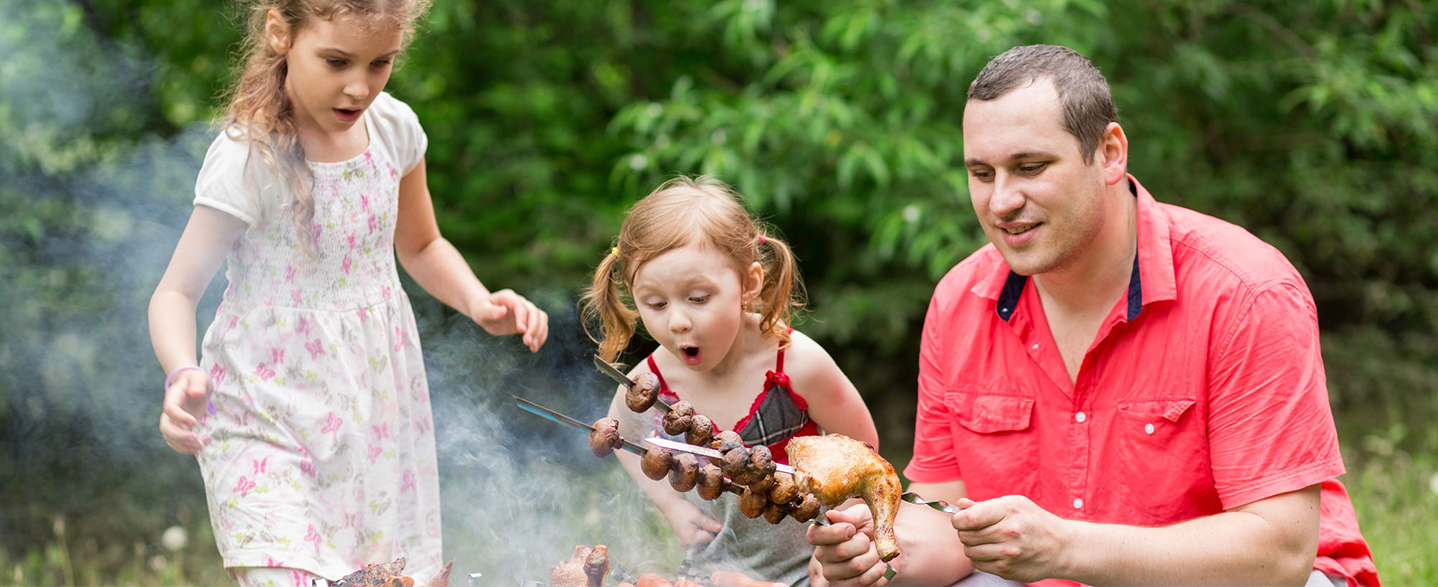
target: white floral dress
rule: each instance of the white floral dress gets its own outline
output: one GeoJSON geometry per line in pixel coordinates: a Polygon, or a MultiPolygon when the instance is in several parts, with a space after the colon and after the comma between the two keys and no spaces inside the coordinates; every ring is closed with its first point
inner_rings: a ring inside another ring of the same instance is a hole
{"type": "Polygon", "coordinates": [[[371,144],[362,155],[341,163],[312,163],[315,216],[309,232],[317,244],[312,255],[302,251],[289,209],[282,206],[289,198],[246,144],[222,134],[212,145],[197,182],[195,203],[227,212],[251,226],[227,257],[229,282],[223,302],[203,339],[201,365],[216,384],[202,434],[210,442],[199,455],[214,533],[226,566],[299,568],[333,580],[366,565],[406,556],[408,574],[430,577],[441,561],[439,494],[432,415],[416,325],[409,301],[398,281],[393,243],[400,178],[422,160],[426,141],[415,114],[403,103],[383,93],[364,114],[371,144]]]}

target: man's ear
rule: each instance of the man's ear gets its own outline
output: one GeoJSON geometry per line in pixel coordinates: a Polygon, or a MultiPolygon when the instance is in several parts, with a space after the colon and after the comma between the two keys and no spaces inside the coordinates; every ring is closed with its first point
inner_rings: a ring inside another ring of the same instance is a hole
{"type": "Polygon", "coordinates": [[[291,45],[291,32],[279,10],[271,8],[267,13],[265,28],[265,36],[271,50],[280,55],[286,55],[291,45]]]}
{"type": "Polygon", "coordinates": [[[762,291],[763,281],[763,269],[761,264],[757,261],[751,263],[747,271],[743,274],[744,280],[743,300],[746,304],[753,301],[758,300],[762,291]]]}
{"type": "Polygon", "coordinates": [[[1127,175],[1126,171],[1128,147],[1126,135],[1120,125],[1116,122],[1110,122],[1104,130],[1097,152],[1098,161],[1103,169],[1105,185],[1114,185],[1124,180],[1127,175]]]}

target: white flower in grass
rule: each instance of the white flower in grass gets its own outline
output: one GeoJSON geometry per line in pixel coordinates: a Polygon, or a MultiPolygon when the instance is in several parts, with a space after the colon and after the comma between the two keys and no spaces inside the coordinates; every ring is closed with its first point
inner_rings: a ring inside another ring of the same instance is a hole
{"type": "Polygon", "coordinates": [[[164,531],[161,538],[162,545],[167,549],[173,552],[178,551],[186,547],[188,542],[187,532],[182,526],[171,526],[164,531]]]}

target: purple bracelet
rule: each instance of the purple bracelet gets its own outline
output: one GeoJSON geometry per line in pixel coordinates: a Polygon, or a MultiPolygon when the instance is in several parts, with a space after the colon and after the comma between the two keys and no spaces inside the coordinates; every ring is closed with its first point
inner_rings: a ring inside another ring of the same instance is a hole
{"type": "Polygon", "coordinates": [[[171,384],[174,377],[181,372],[187,370],[195,370],[204,373],[203,369],[197,366],[191,365],[187,365],[185,366],[177,367],[168,374],[164,382],[163,390],[167,391],[171,384]]]}

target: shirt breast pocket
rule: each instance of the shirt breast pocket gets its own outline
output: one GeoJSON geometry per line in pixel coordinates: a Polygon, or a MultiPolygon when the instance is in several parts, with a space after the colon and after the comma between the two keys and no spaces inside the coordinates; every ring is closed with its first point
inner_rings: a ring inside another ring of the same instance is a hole
{"type": "Polygon", "coordinates": [[[953,389],[945,394],[945,401],[953,417],[954,448],[969,498],[979,500],[1017,493],[1037,500],[1039,466],[1037,437],[1032,432],[1033,398],[1011,393],[953,389]]]}
{"type": "Polygon", "coordinates": [[[1186,398],[1146,398],[1122,401],[1118,406],[1113,437],[1118,444],[1116,471],[1125,482],[1120,485],[1123,505],[1157,524],[1168,524],[1191,516],[1195,502],[1203,502],[1212,496],[1204,423],[1193,407],[1196,401],[1186,398]]]}

